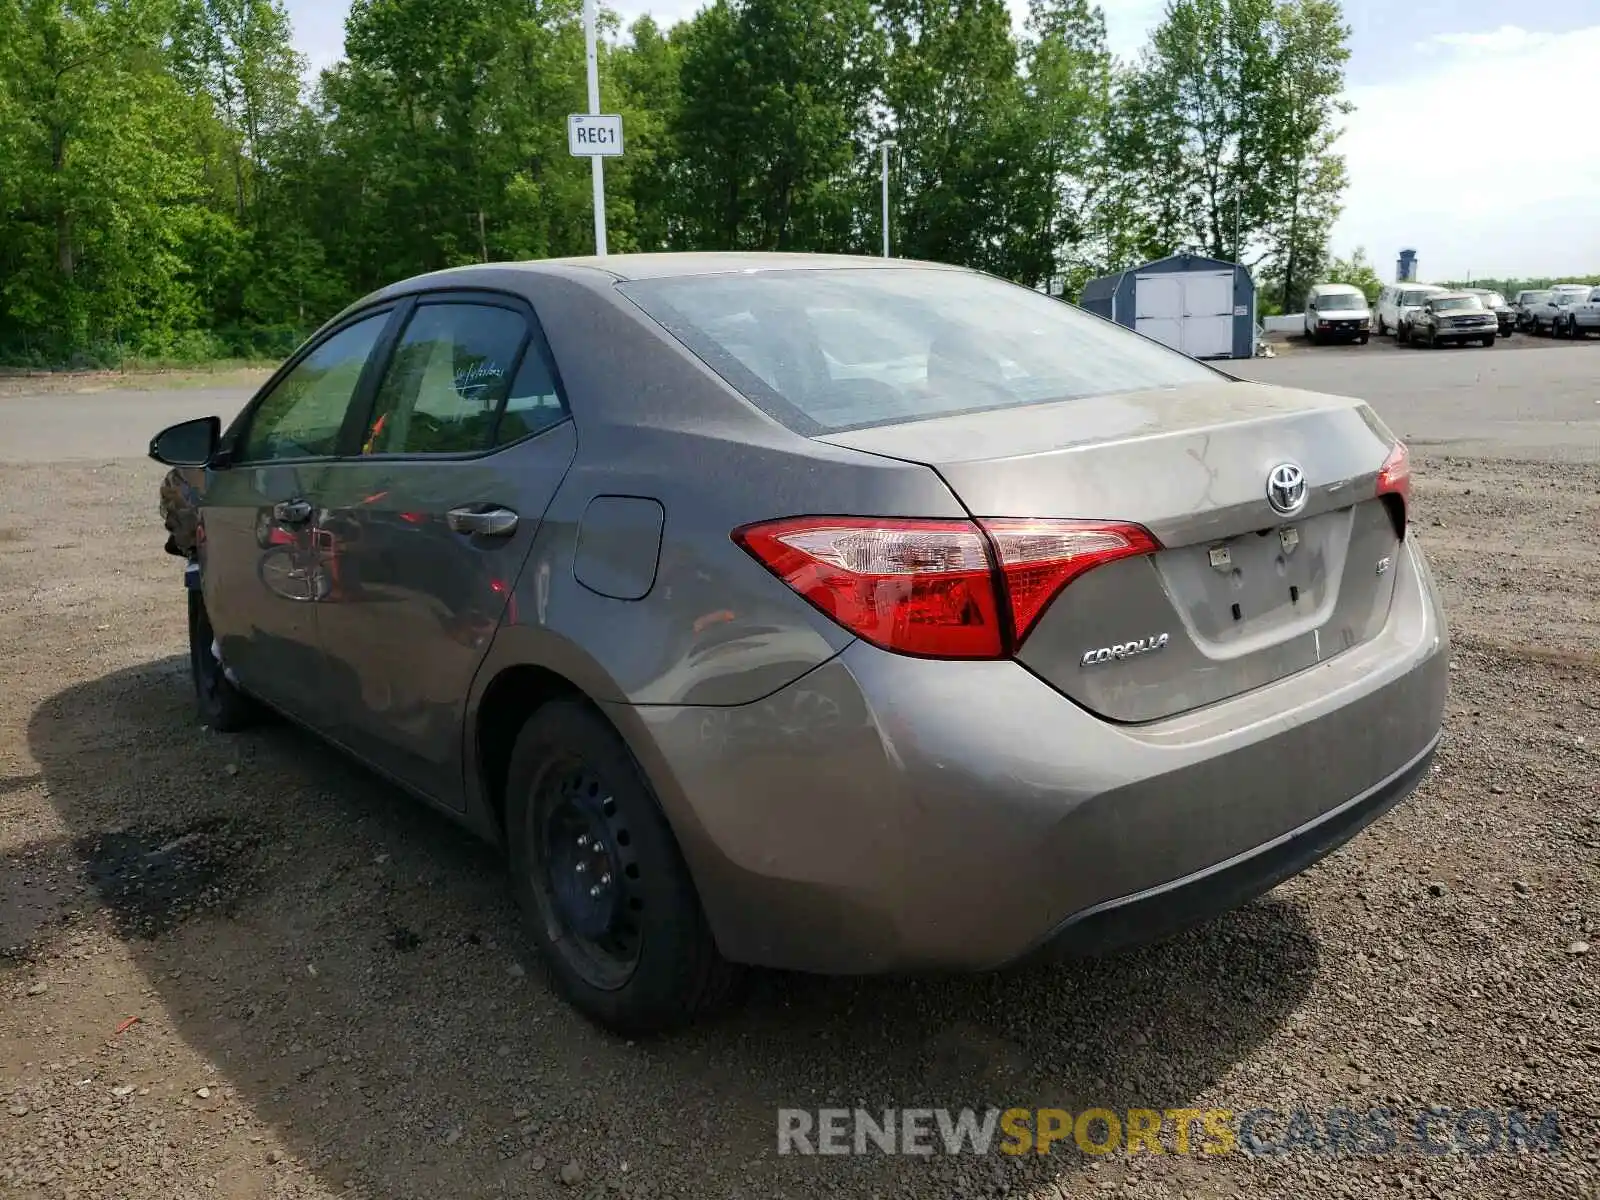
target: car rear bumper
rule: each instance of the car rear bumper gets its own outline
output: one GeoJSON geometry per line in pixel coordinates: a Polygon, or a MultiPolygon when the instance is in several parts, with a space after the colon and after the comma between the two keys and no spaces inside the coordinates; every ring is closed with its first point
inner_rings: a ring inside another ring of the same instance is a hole
{"type": "Polygon", "coordinates": [[[1258,894],[1317,860],[1406,795],[1424,772],[1441,725],[1447,684],[1447,635],[1425,562],[1410,540],[1399,561],[1390,622],[1379,638],[1243,696],[1145,726],[1114,725],[1092,716],[1017,664],[932,662],[888,654],[860,643],[757,704],[728,708],[610,706],[674,825],[720,946],[731,959],[787,968],[837,973],[992,968],[1036,953],[1117,947],[1143,941],[1258,894]]]}
{"type": "Polygon", "coordinates": [[[1429,771],[1437,746],[1437,735],[1417,757],[1374,787],[1302,826],[1224,862],[1136,894],[1106,902],[1072,915],[1022,958],[1036,959],[1106,953],[1154,941],[1218,916],[1262,894],[1313,865],[1407,798],[1429,771]]]}

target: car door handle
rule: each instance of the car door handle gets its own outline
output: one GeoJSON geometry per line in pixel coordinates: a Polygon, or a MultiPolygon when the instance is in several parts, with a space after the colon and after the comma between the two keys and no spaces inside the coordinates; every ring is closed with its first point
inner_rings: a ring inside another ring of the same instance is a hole
{"type": "Polygon", "coordinates": [[[457,533],[494,537],[507,537],[514,533],[518,524],[518,513],[502,507],[483,508],[461,507],[449,511],[446,515],[449,528],[457,533]]]}
{"type": "Polygon", "coordinates": [[[276,503],[273,508],[273,517],[275,521],[286,524],[298,524],[303,523],[310,519],[313,509],[310,502],[302,499],[276,503]]]}

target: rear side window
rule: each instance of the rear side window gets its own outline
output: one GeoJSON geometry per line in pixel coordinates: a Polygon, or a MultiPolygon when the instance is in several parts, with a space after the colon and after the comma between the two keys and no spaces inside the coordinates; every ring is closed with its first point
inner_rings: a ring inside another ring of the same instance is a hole
{"type": "Polygon", "coordinates": [[[409,320],[381,383],[362,446],[363,454],[410,453],[467,453],[486,449],[491,443],[495,421],[510,389],[512,374],[529,332],[524,318],[512,309],[483,304],[443,303],[419,305],[409,320]]]}
{"type": "Polygon", "coordinates": [[[566,419],[567,411],[559,391],[542,339],[535,337],[530,341],[510,390],[494,439],[495,445],[506,445],[541,432],[566,419]]]}
{"type": "Polygon", "coordinates": [[[631,281],[618,285],[621,291],[760,408],[797,431],[810,435],[1097,395],[1210,382],[1226,377],[1193,359],[1038,292],[968,272],[910,268],[847,268],[746,273],[631,281]]]}

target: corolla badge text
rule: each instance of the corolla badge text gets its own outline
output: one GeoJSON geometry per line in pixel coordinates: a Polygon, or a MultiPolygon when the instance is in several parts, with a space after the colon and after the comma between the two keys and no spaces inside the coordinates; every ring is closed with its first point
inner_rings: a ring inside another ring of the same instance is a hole
{"type": "Polygon", "coordinates": [[[1119,661],[1140,655],[1162,650],[1168,645],[1170,638],[1168,632],[1088,651],[1081,658],[1080,667],[1088,667],[1114,661],[1119,661]]]}

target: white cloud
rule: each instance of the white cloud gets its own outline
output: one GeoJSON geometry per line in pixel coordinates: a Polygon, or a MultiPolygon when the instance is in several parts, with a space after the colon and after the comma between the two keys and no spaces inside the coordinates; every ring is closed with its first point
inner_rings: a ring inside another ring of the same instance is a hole
{"type": "Polygon", "coordinates": [[[1391,274],[1399,247],[1417,248],[1423,278],[1600,272],[1600,147],[1584,87],[1600,57],[1600,25],[1562,34],[1530,34],[1513,26],[1482,34],[1441,34],[1430,40],[1442,50],[1427,72],[1401,82],[1352,89],[1349,98],[1355,105],[1339,147],[1346,156],[1350,184],[1333,242],[1340,253],[1364,244],[1382,275],[1391,274]]]}
{"type": "Polygon", "coordinates": [[[1514,25],[1505,25],[1494,31],[1480,32],[1439,33],[1416,45],[1418,49],[1432,53],[1443,47],[1473,54],[1502,55],[1527,50],[1548,44],[1557,36],[1547,32],[1531,32],[1514,25]]]}

